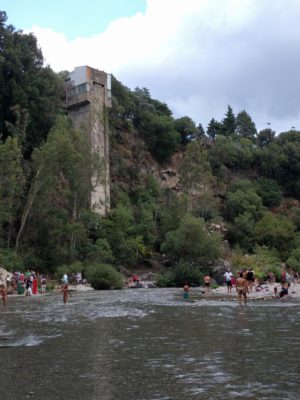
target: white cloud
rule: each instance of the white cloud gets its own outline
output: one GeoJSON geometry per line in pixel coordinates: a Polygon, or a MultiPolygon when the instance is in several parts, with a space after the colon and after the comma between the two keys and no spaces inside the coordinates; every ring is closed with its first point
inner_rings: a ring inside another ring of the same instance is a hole
{"type": "Polygon", "coordinates": [[[112,22],[104,33],[87,38],[78,38],[68,41],[63,33],[57,33],[52,30],[35,26],[31,29],[37,37],[47,63],[56,71],[70,70],[79,65],[89,65],[113,73],[122,83],[131,88],[138,86],[148,88],[153,97],[166,102],[177,117],[188,115],[205,128],[212,117],[222,120],[229,103],[237,114],[242,108],[248,111],[260,129],[267,127],[266,123],[271,121],[271,127],[277,131],[286,130],[293,126],[300,129],[300,109],[298,105],[298,95],[300,87],[299,61],[300,29],[300,4],[298,0],[245,0],[148,0],[145,14],[139,13],[132,17],[121,18],[112,22]]]}

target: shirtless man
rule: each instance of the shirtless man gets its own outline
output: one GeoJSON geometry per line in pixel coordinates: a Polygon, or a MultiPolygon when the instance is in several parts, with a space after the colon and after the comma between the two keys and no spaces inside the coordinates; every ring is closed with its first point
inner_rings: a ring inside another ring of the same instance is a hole
{"type": "Polygon", "coordinates": [[[205,275],[203,279],[205,287],[205,292],[208,293],[210,289],[211,279],[211,278],[208,274],[206,275],[205,275]]]}
{"type": "Polygon", "coordinates": [[[64,304],[66,304],[68,300],[68,298],[70,294],[69,287],[68,289],[68,284],[64,284],[62,287],[62,290],[61,290],[63,293],[63,300],[64,304]]]}
{"type": "Polygon", "coordinates": [[[0,297],[2,298],[3,306],[5,307],[7,304],[7,289],[4,284],[1,284],[0,287],[0,297]]]}
{"type": "Polygon", "coordinates": [[[242,303],[244,297],[244,302],[246,305],[247,301],[247,293],[249,293],[246,280],[243,276],[243,273],[240,273],[239,276],[236,281],[236,289],[238,293],[238,299],[240,303],[242,303]]]}

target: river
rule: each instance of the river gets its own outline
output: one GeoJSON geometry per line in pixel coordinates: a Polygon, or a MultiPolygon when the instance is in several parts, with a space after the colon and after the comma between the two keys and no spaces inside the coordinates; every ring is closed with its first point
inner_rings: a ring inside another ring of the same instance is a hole
{"type": "Polygon", "coordinates": [[[32,297],[10,297],[7,309],[0,306],[0,330],[1,400],[31,399],[54,400],[58,399],[75,400],[121,400],[248,399],[252,400],[283,399],[300,399],[300,361],[298,352],[300,343],[300,303],[252,302],[245,306],[240,305],[235,301],[204,300],[196,289],[193,302],[183,302],[180,289],[128,289],[118,291],[74,292],[67,305],[63,304],[61,294],[32,297]]]}

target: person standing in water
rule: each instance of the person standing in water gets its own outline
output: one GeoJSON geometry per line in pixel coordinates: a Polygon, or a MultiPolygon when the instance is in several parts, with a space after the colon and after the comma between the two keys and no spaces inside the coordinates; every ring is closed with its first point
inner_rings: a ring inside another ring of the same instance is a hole
{"type": "Polygon", "coordinates": [[[228,270],[226,270],[225,274],[224,272],[224,277],[226,282],[227,288],[227,293],[231,293],[232,286],[232,282],[233,274],[228,270]]]}
{"type": "Polygon", "coordinates": [[[1,284],[0,287],[0,297],[2,298],[3,306],[6,307],[7,303],[7,289],[5,285],[3,284],[1,284]]]}
{"type": "Polygon", "coordinates": [[[247,283],[248,291],[252,292],[252,290],[254,279],[254,273],[252,268],[250,268],[247,272],[246,279],[247,283]]]}
{"type": "Polygon", "coordinates": [[[46,289],[47,283],[46,277],[43,275],[41,279],[41,293],[44,294],[46,293],[46,289]]]}
{"type": "Polygon", "coordinates": [[[203,279],[205,287],[205,291],[207,294],[210,290],[211,280],[211,276],[207,274],[208,275],[205,275],[203,279]]]}
{"type": "Polygon", "coordinates": [[[241,304],[244,298],[245,305],[247,302],[247,295],[248,291],[247,282],[245,278],[243,277],[243,273],[240,273],[239,276],[236,281],[236,289],[238,293],[238,299],[241,304]]]}
{"type": "Polygon", "coordinates": [[[187,283],[186,282],[183,288],[183,298],[184,300],[188,300],[189,299],[189,295],[190,289],[187,283]]]}
{"type": "Polygon", "coordinates": [[[64,284],[62,287],[63,296],[63,300],[64,304],[66,304],[68,300],[68,298],[70,294],[70,292],[68,288],[68,284],[64,284]]]}

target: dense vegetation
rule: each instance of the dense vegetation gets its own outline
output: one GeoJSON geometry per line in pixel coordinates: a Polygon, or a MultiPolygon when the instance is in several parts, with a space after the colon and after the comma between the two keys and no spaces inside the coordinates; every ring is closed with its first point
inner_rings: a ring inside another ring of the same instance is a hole
{"type": "Polygon", "coordinates": [[[62,108],[64,72],[56,75],[49,66],[43,66],[43,57],[34,36],[25,34],[6,24],[6,12],[0,13],[0,264],[11,270],[30,267],[40,271],[56,272],[61,267],[87,269],[91,279],[107,288],[107,278],[114,280],[114,286],[119,288],[120,282],[111,269],[123,267],[134,270],[146,259],[163,260],[167,273],[159,279],[161,285],[179,284],[186,279],[197,282],[203,272],[211,270],[219,258],[230,259],[234,266],[251,265],[260,273],[272,268],[277,270],[283,262],[300,272],[300,132],[295,130],[277,134],[269,128],[258,132],[249,114],[244,110],[235,115],[230,105],[222,121],[211,120],[206,131],[187,116],[175,120],[167,105],[152,98],[147,88],[130,90],[113,77],[113,105],[109,115],[111,155],[111,214],[104,218],[89,210],[88,195],[92,189],[90,181],[91,170],[96,167],[83,132],[75,131],[62,108]],[[177,173],[181,176],[176,189],[163,187],[157,171],[168,168],[169,162],[176,160],[177,173]]]}

